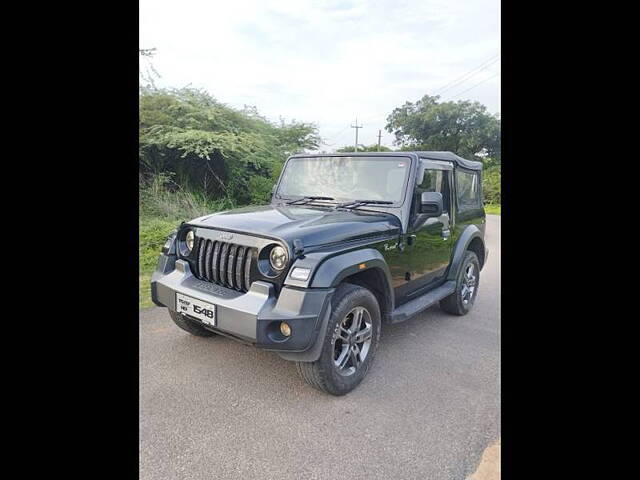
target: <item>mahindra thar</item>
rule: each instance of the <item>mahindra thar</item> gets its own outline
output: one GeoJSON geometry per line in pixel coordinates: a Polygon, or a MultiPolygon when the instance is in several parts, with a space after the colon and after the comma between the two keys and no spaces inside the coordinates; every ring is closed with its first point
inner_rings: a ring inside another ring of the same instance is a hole
{"type": "Polygon", "coordinates": [[[196,336],[223,335],[275,353],[295,363],[304,381],[332,395],[344,395],[358,385],[370,369],[379,343],[381,323],[399,323],[438,303],[445,312],[464,316],[472,307],[478,292],[479,274],[489,255],[484,243],[485,217],[482,198],[482,164],[447,152],[418,151],[383,153],[302,154],[289,157],[274,188],[270,205],[241,208],[208,215],[181,224],[166,240],[150,283],[153,303],[167,309],[176,326],[196,336]]]}

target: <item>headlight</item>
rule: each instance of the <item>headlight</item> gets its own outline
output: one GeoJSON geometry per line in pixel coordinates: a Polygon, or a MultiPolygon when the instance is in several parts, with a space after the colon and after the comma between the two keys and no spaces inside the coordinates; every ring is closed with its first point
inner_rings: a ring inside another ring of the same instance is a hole
{"type": "Polygon", "coordinates": [[[185,239],[187,250],[187,254],[191,252],[193,250],[195,237],[193,230],[189,230],[187,234],[186,235],[185,239]]]}
{"type": "Polygon", "coordinates": [[[287,263],[287,253],[285,249],[280,246],[275,246],[270,253],[270,263],[272,267],[276,270],[280,270],[284,269],[287,263]]]}

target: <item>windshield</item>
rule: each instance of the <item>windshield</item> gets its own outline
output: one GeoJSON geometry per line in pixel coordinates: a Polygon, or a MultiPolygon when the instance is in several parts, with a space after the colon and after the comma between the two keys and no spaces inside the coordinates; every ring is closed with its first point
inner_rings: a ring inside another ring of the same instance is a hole
{"type": "Polygon", "coordinates": [[[278,198],[295,198],[309,196],[320,196],[331,197],[337,201],[358,200],[384,200],[396,203],[401,203],[409,169],[410,162],[409,158],[375,157],[327,157],[293,158],[288,161],[277,191],[278,198]]]}

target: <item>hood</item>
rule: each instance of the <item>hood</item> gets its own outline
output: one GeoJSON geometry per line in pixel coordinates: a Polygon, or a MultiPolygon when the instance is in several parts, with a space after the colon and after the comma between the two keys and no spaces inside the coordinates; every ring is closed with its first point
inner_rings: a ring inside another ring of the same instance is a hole
{"type": "Polygon", "coordinates": [[[372,236],[379,236],[385,233],[398,233],[401,228],[400,220],[394,215],[388,213],[357,210],[339,210],[302,206],[284,206],[268,205],[241,208],[222,212],[198,218],[188,223],[195,226],[225,230],[254,235],[279,238],[292,245],[295,239],[300,239],[305,247],[310,247],[360,239],[372,236]]]}

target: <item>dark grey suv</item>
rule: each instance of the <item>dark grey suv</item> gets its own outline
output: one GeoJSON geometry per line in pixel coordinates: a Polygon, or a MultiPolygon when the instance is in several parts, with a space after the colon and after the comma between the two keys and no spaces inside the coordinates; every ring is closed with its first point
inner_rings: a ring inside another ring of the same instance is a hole
{"type": "Polygon", "coordinates": [[[151,282],[152,299],[157,305],[166,307],[177,326],[197,336],[224,335],[277,353],[283,358],[297,362],[299,372],[308,383],[328,393],[341,396],[356,387],[370,369],[376,353],[382,322],[401,322],[439,302],[441,309],[456,315],[465,315],[472,307],[478,291],[480,272],[488,256],[484,241],[485,219],[481,187],[482,163],[465,160],[450,152],[414,152],[295,155],[287,159],[269,205],[243,208],[207,215],[182,224],[167,239],[151,282]]]}

